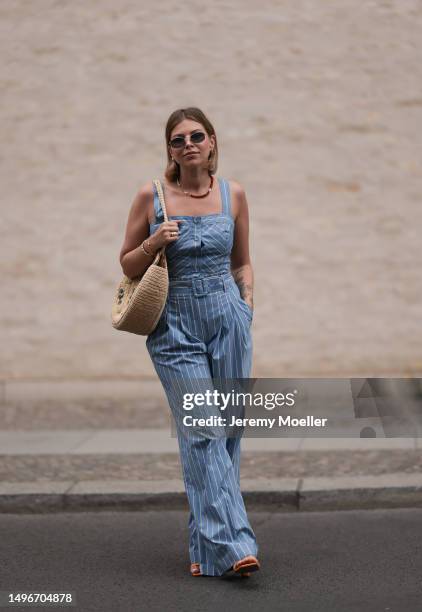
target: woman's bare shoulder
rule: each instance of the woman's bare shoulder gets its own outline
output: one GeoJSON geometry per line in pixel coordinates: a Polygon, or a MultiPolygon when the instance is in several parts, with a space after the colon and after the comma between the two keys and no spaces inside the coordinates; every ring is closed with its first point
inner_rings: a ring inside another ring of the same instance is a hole
{"type": "Polygon", "coordinates": [[[231,192],[236,194],[237,195],[244,193],[244,189],[240,182],[237,181],[233,179],[229,179],[231,180],[228,180],[231,190],[231,192]]]}
{"type": "Polygon", "coordinates": [[[153,202],[154,198],[154,194],[152,181],[148,181],[140,185],[133,200],[130,213],[130,218],[136,219],[143,218],[147,219],[151,223],[154,215],[154,206],[153,202]]]}
{"type": "Polygon", "coordinates": [[[138,193],[144,201],[151,199],[154,195],[153,182],[151,179],[150,181],[144,183],[139,187],[138,192],[138,193]]]}
{"type": "Polygon", "coordinates": [[[239,213],[245,205],[246,199],[245,191],[243,187],[240,182],[237,181],[230,178],[229,182],[230,190],[232,202],[232,209],[233,215],[236,219],[239,213]]]}

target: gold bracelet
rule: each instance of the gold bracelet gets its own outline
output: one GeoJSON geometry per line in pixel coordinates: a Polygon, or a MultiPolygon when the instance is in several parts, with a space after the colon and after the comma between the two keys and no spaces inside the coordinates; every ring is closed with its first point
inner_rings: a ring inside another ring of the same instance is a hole
{"type": "MultiPolygon", "coordinates": [[[[150,257],[154,257],[154,254],[152,253],[147,252],[147,251],[144,247],[144,245],[145,239],[142,244],[141,242],[141,249],[145,255],[149,256],[150,257]]],[[[149,244],[149,239],[148,242],[149,244]]]]}

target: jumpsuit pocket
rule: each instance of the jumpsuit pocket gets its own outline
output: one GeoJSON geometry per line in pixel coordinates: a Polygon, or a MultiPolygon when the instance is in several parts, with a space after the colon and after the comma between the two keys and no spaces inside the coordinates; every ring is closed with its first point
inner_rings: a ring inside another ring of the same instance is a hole
{"type": "Polygon", "coordinates": [[[253,311],[249,305],[242,297],[239,298],[241,303],[244,307],[246,311],[251,322],[252,322],[253,316],[253,311]]]}
{"type": "Polygon", "coordinates": [[[182,334],[186,338],[191,342],[202,342],[203,328],[203,320],[205,312],[199,303],[197,305],[197,300],[190,295],[184,295],[178,297],[171,301],[172,321],[177,322],[177,326],[182,334]]]}
{"type": "Polygon", "coordinates": [[[250,325],[251,325],[253,318],[253,310],[248,304],[242,297],[239,288],[237,284],[233,278],[233,289],[237,304],[239,304],[241,308],[246,316],[250,325]]]}

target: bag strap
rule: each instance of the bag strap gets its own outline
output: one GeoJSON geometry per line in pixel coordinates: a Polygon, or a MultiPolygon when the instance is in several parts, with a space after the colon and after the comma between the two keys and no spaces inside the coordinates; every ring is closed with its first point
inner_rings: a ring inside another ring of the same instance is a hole
{"type": "MultiPolygon", "coordinates": [[[[165,221],[168,221],[168,219],[164,197],[161,183],[159,179],[154,179],[153,182],[156,188],[159,198],[160,203],[164,216],[165,221]]],[[[167,268],[167,264],[165,256],[165,244],[157,252],[153,262],[152,263],[160,265],[163,267],[167,268]]]]}
{"type": "Polygon", "coordinates": [[[154,181],[153,182],[156,188],[158,194],[161,207],[163,211],[165,222],[166,220],[167,223],[168,219],[165,202],[161,183],[159,179],[154,179],[154,181]]]}

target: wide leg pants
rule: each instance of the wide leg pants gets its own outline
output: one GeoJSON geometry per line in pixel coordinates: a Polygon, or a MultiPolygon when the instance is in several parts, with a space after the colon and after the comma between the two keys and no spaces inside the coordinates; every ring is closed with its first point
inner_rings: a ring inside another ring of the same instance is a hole
{"type": "MultiPolygon", "coordinates": [[[[167,302],[158,326],[147,338],[147,348],[164,389],[175,421],[179,445],[183,477],[190,508],[189,523],[189,552],[191,562],[200,562],[201,572],[206,575],[220,576],[232,566],[234,562],[250,554],[257,555],[258,549],[255,535],[249,523],[240,488],[240,437],[209,436],[204,428],[204,435],[187,432],[182,419],[187,413],[181,402],[182,389],[212,389],[214,379],[249,378],[252,360],[252,340],[250,331],[252,311],[240,295],[231,273],[220,276],[195,278],[187,281],[171,281],[167,302]]],[[[205,416],[221,414],[218,406],[207,406],[205,416]]]]}

